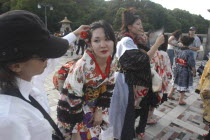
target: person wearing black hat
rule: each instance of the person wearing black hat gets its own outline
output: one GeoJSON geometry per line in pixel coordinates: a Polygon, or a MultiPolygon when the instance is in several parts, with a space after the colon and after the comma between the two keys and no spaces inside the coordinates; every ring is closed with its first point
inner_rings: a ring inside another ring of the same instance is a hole
{"type": "Polygon", "coordinates": [[[43,139],[48,140],[52,140],[52,126],[59,137],[62,138],[62,135],[58,134],[61,131],[56,130],[56,125],[48,114],[47,107],[42,103],[46,101],[38,99],[36,95],[41,95],[40,90],[34,86],[31,81],[34,75],[42,74],[47,66],[47,60],[51,58],[58,58],[65,54],[69,47],[69,43],[73,41],[81,32],[88,28],[88,26],[83,25],[73,32],[63,38],[55,37],[49,34],[49,32],[44,24],[37,15],[23,10],[14,10],[0,15],[0,125],[0,140],[39,140],[43,139]]]}
{"type": "Polygon", "coordinates": [[[199,38],[195,33],[196,31],[196,27],[193,26],[189,28],[189,36],[194,38],[194,40],[192,44],[190,44],[189,49],[191,49],[194,55],[194,59],[196,60],[197,55],[197,51],[200,50],[201,42],[199,38]]]}

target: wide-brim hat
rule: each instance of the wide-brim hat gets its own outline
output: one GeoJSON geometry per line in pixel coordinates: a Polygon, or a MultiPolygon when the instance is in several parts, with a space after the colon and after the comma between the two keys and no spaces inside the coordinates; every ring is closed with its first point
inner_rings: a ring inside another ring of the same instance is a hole
{"type": "Polygon", "coordinates": [[[38,16],[30,12],[22,10],[13,10],[15,11],[10,11],[1,15],[0,16],[0,62],[7,61],[14,61],[19,59],[21,60],[25,58],[29,58],[35,55],[38,56],[45,58],[56,58],[60,57],[65,54],[69,47],[69,44],[67,40],[51,35],[45,25],[38,16]]]}

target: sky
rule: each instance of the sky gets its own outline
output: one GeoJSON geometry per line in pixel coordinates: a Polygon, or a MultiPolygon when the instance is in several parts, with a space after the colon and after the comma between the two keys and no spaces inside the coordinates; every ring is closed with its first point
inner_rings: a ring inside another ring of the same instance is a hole
{"type": "Polygon", "coordinates": [[[199,15],[199,14],[203,17],[208,20],[210,20],[210,12],[207,11],[207,9],[210,9],[210,0],[150,0],[156,3],[158,3],[162,5],[164,7],[168,9],[174,10],[172,9],[177,8],[188,11],[193,14],[199,15]]]}
{"type": "MultiPolygon", "coordinates": [[[[203,17],[208,20],[210,20],[210,12],[207,11],[207,9],[210,9],[210,0],[150,0],[156,3],[158,3],[162,5],[164,7],[168,9],[174,10],[172,9],[177,8],[188,11],[193,14],[199,15],[199,14],[203,17]]],[[[110,1],[108,0],[107,0],[105,1],[110,1]]]]}

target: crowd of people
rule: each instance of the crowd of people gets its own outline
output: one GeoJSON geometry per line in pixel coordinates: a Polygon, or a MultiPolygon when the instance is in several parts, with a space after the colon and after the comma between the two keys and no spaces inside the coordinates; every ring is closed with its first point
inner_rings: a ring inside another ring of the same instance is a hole
{"type": "MultiPolygon", "coordinates": [[[[109,138],[116,140],[133,140],[135,137],[140,140],[144,138],[146,125],[159,123],[152,117],[154,111],[159,105],[168,100],[174,100],[173,94],[176,89],[180,94],[178,104],[183,105],[187,104],[184,100],[185,92],[192,91],[193,79],[196,75],[196,70],[195,66],[196,62],[197,52],[200,48],[201,43],[199,38],[195,35],[196,27],[189,27],[189,35],[183,36],[181,30],[177,30],[169,37],[162,32],[156,33],[156,37],[151,38],[145,34],[140,16],[136,14],[134,8],[128,8],[122,14],[122,21],[120,39],[116,37],[115,33],[110,24],[102,20],[96,21],[89,25],[82,25],[76,30],[61,37],[57,37],[50,35],[44,24],[37,15],[23,10],[15,10],[0,15],[0,64],[0,139],[5,140],[39,140],[43,139],[48,140],[98,140],[102,132],[109,131],[109,138]],[[52,120],[45,90],[43,86],[46,76],[50,73],[54,71],[60,57],[65,55],[70,46],[78,45],[78,49],[76,53],[78,56],[81,46],[82,52],[80,58],[68,61],[64,66],[56,72],[52,81],[60,93],[60,97],[57,107],[57,124],[52,120]],[[137,127],[135,129],[135,121],[140,115],[140,119],[137,127]],[[169,83],[172,80],[172,87],[170,90],[169,83]],[[148,40],[156,40],[152,43],[148,40]],[[82,33],[87,35],[82,37],[82,33]]],[[[202,75],[196,92],[200,93],[202,99],[204,103],[204,123],[210,126],[209,85],[210,85],[209,76],[210,62],[208,61],[202,75]]],[[[209,139],[210,133],[203,137],[209,139]]]]}

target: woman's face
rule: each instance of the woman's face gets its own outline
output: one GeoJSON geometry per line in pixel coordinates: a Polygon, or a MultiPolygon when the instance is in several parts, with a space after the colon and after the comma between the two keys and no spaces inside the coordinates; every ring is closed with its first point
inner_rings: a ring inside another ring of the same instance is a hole
{"type": "Polygon", "coordinates": [[[106,38],[105,33],[103,28],[99,28],[95,29],[92,33],[91,44],[91,48],[95,54],[96,58],[104,58],[104,59],[108,58],[108,56],[112,55],[114,47],[114,43],[113,41],[106,38]]]}
{"type": "Polygon", "coordinates": [[[45,59],[33,58],[25,62],[15,63],[17,64],[11,64],[14,65],[10,69],[16,73],[17,73],[20,78],[25,80],[27,81],[31,81],[32,77],[36,75],[38,75],[42,73],[43,73],[43,72],[47,65],[47,59],[45,59]]]}
{"type": "Polygon", "coordinates": [[[144,34],[138,34],[136,38],[137,44],[139,44],[146,45],[148,40],[148,37],[144,34]]]}
{"type": "Polygon", "coordinates": [[[133,24],[128,26],[129,31],[135,38],[139,33],[143,33],[144,32],[141,20],[139,19],[137,20],[133,23],[133,24]]]}

